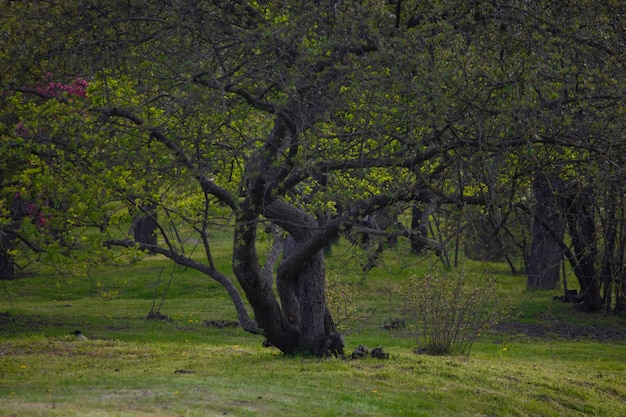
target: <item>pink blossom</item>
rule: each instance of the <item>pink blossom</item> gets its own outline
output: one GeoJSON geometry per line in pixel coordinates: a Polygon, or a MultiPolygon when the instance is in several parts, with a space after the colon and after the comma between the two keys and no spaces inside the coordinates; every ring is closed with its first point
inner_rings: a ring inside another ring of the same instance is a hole
{"type": "Polygon", "coordinates": [[[51,82],[44,86],[38,87],[37,91],[43,95],[50,97],[58,97],[61,93],[65,93],[70,96],[85,97],[88,84],[87,81],[81,78],[78,78],[69,84],[65,84],[58,82],[51,82]]]}
{"type": "Polygon", "coordinates": [[[21,122],[17,124],[15,128],[15,133],[19,136],[23,137],[24,138],[30,135],[30,131],[25,127],[23,123],[22,124],[21,122]]]}
{"type": "Polygon", "coordinates": [[[46,218],[42,215],[41,215],[36,218],[36,225],[42,228],[47,226],[48,224],[48,219],[46,218]]]}

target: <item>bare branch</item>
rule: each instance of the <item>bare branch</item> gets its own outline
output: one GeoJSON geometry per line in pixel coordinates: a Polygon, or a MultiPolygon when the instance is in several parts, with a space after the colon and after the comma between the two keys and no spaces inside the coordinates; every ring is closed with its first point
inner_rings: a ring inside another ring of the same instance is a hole
{"type": "Polygon", "coordinates": [[[261,334],[263,330],[258,327],[256,322],[250,318],[243,301],[238,291],[231,280],[216,269],[196,261],[192,259],[156,245],[143,244],[128,240],[110,240],[105,242],[105,245],[119,246],[123,247],[149,251],[163,255],[178,264],[194,269],[211,277],[225,288],[234,303],[240,324],[247,332],[255,334],[261,334]]]}
{"type": "Polygon", "coordinates": [[[155,127],[149,126],[144,126],[144,120],[132,112],[117,108],[103,108],[98,109],[104,118],[118,117],[126,119],[130,121],[147,132],[151,138],[155,139],[171,150],[179,162],[192,171],[194,177],[202,187],[203,191],[214,196],[234,210],[236,209],[236,203],[235,199],[226,189],[219,187],[216,183],[206,176],[202,174],[194,162],[180,145],[155,127]]]}

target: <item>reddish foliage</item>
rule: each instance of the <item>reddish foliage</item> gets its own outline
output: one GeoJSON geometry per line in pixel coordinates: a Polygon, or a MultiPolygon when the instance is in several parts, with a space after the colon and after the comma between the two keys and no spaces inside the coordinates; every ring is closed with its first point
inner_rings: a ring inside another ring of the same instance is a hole
{"type": "Polygon", "coordinates": [[[25,138],[29,136],[30,135],[30,131],[26,128],[22,122],[20,122],[16,125],[15,132],[16,134],[21,137],[25,138]]]}
{"type": "MultiPolygon", "coordinates": [[[[63,99],[63,96],[68,97],[87,97],[87,92],[88,82],[82,78],[78,78],[67,84],[51,81],[53,75],[49,72],[45,74],[48,80],[47,84],[43,84],[33,87],[24,87],[17,90],[20,91],[32,93],[47,99],[54,98],[63,99]]],[[[15,133],[19,136],[25,138],[31,135],[31,131],[21,122],[15,126],[15,133]]],[[[1,94],[8,94],[4,92],[1,94]]]]}
{"type": "Polygon", "coordinates": [[[48,205],[46,201],[40,197],[36,199],[23,199],[21,193],[15,193],[16,212],[14,214],[18,222],[23,218],[30,218],[33,224],[34,224],[40,228],[47,228],[50,220],[46,215],[43,210],[48,205]]]}
{"type": "Polygon", "coordinates": [[[71,96],[81,97],[85,97],[88,84],[87,81],[81,78],[78,78],[69,84],[65,84],[58,82],[51,82],[46,85],[35,88],[39,93],[45,96],[50,97],[59,97],[63,92],[71,96]]]}

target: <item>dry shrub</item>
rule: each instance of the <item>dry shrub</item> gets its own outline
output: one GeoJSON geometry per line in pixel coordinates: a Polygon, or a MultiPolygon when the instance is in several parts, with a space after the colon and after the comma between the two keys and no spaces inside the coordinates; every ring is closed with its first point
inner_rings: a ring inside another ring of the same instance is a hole
{"type": "Polygon", "coordinates": [[[356,300],[359,294],[358,290],[353,283],[346,282],[341,279],[341,274],[335,271],[327,271],[326,278],[326,303],[336,325],[339,330],[344,331],[349,327],[350,323],[355,323],[358,319],[358,314],[356,300]]]}
{"type": "Polygon", "coordinates": [[[435,273],[429,274],[421,278],[415,277],[411,280],[410,297],[409,304],[415,318],[414,328],[416,332],[417,352],[443,355],[452,354],[468,355],[477,336],[480,332],[505,314],[498,301],[495,282],[493,278],[478,279],[478,277],[469,277],[464,271],[453,271],[439,274],[435,273]]]}

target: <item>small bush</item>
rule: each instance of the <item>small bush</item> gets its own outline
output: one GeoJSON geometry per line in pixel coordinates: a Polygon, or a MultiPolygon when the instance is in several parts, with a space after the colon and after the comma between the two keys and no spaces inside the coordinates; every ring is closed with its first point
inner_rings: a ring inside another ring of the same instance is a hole
{"type": "Polygon", "coordinates": [[[479,332],[505,313],[499,308],[496,293],[495,279],[489,278],[481,282],[475,276],[472,280],[462,271],[454,271],[449,273],[439,274],[428,274],[422,278],[414,277],[411,282],[409,306],[415,317],[414,327],[416,332],[417,352],[442,355],[451,354],[469,355],[473,344],[479,332]]]}
{"type": "Polygon", "coordinates": [[[358,297],[359,293],[355,286],[341,280],[339,272],[331,271],[327,271],[326,278],[326,304],[339,331],[344,331],[348,328],[350,323],[355,323],[358,319],[358,315],[357,306],[355,301],[358,297]]]}

